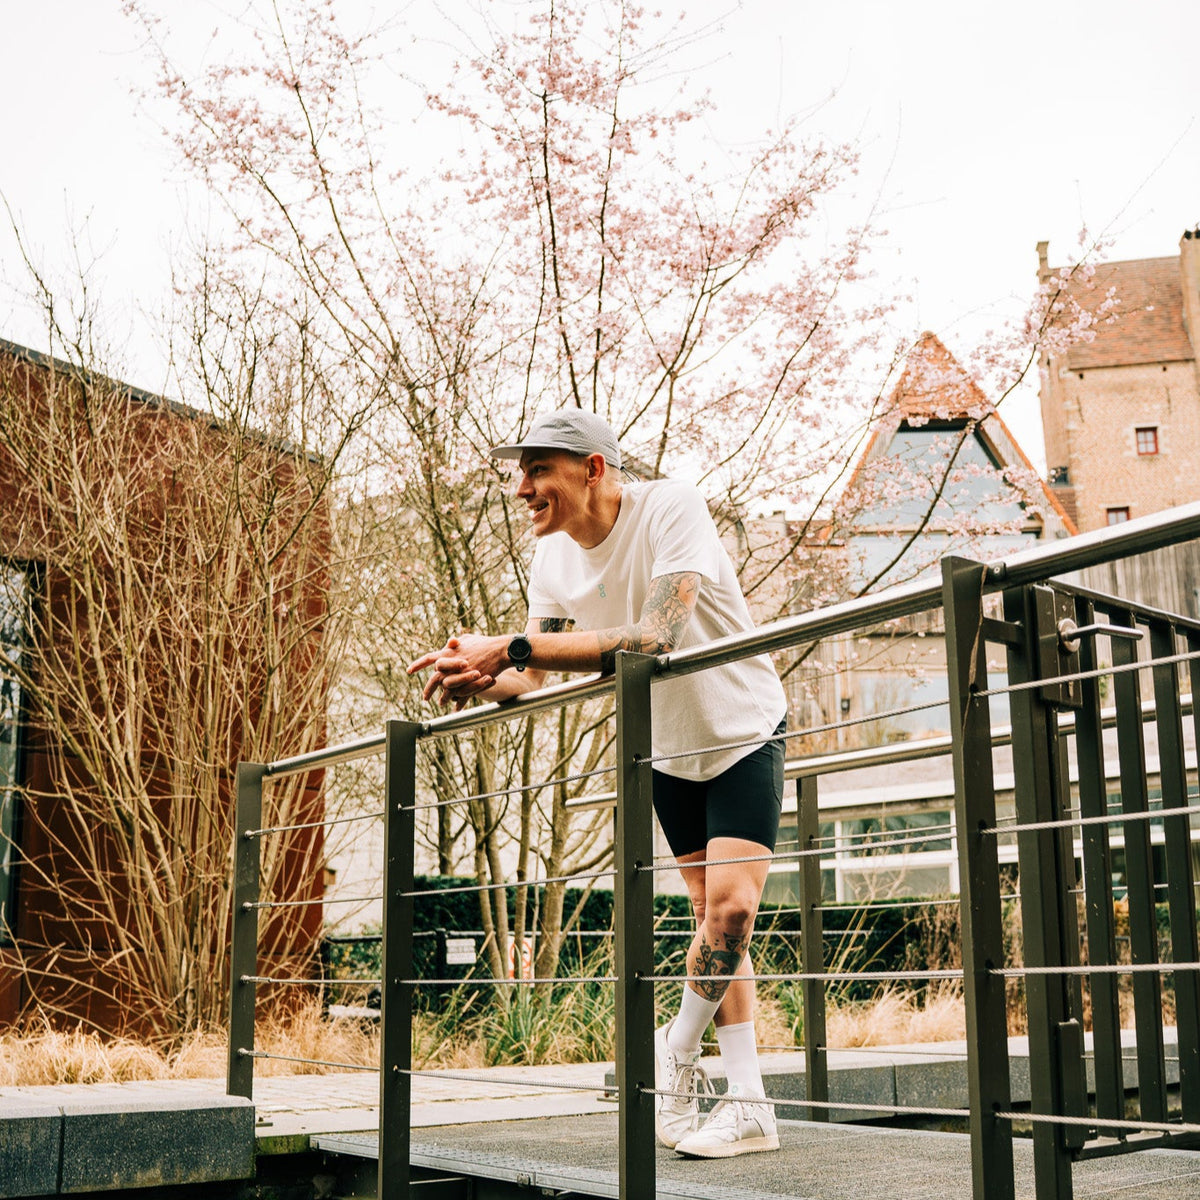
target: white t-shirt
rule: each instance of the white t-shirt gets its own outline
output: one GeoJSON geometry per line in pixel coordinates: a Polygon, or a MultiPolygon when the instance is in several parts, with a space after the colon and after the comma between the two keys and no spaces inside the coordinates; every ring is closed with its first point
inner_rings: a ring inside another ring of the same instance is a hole
{"type": "MultiPolygon", "coordinates": [[[[537,543],[529,584],[529,618],[569,618],[583,631],[637,624],[652,578],[682,572],[698,572],[702,577],[696,606],[677,647],[681,649],[754,628],[732,564],[699,490],[677,480],[623,484],[619,517],[605,540],[597,548],[583,548],[564,532],[548,534],[537,543]]],[[[770,657],[763,655],[655,683],[652,689],[653,753],[667,756],[771,735],[786,712],[786,698],[770,657]]],[[[702,780],[713,778],[758,747],[751,745],[657,761],[654,768],[685,779],[702,780]]]]}

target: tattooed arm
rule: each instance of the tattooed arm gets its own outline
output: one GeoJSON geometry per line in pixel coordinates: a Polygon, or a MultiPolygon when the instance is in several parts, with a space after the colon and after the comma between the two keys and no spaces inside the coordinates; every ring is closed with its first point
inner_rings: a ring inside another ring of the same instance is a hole
{"type": "Polygon", "coordinates": [[[465,634],[450,639],[443,649],[429,653],[414,661],[408,668],[410,674],[433,665],[434,671],[422,694],[430,700],[440,691],[440,703],[461,708],[472,696],[501,701],[543,685],[546,672],[597,671],[608,674],[615,670],[616,654],[622,650],[651,654],[667,653],[676,647],[694,610],[699,595],[701,578],[699,572],[679,572],[652,579],[636,624],[591,631],[571,631],[569,621],[533,619],[525,629],[533,650],[525,672],[513,670],[507,656],[508,636],[489,637],[465,634]]]}
{"type": "Polygon", "coordinates": [[[596,631],[599,655],[599,669],[607,675],[615,670],[617,651],[626,650],[649,654],[667,653],[675,648],[693,612],[699,593],[701,576],[695,572],[680,572],[652,579],[637,625],[596,631]]]}

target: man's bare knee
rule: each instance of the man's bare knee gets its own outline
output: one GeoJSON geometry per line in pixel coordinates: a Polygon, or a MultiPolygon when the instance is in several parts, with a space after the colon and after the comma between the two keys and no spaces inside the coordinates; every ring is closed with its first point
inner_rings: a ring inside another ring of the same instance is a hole
{"type": "Polygon", "coordinates": [[[728,939],[744,940],[750,936],[757,913],[758,897],[751,891],[738,891],[716,898],[710,898],[706,920],[706,928],[728,939]]]}

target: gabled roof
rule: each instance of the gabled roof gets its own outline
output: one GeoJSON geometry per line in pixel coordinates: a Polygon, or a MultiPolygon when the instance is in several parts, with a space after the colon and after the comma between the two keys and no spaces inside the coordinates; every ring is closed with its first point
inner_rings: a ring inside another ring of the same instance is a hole
{"type": "MultiPolygon", "coordinates": [[[[102,387],[133,402],[164,413],[205,424],[212,430],[229,431],[229,424],[210,413],[169,398],[126,383],[0,337],[0,356],[77,381],[82,384],[102,387]]],[[[314,464],[320,464],[322,459],[319,453],[298,448],[286,439],[265,434],[255,429],[249,429],[244,432],[252,440],[282,454],[302,457],[314,464]]]]}
{"type": "Polygon", "coordinates": [[[1095,312],[1111,288],[1118,303],[1111,323],[1102,320],[1095,328],[1093,340],[1077,342],[1066,353],[1065,366],[1077,369],[1193,360],[1196,354],[1188,336],[1185,322],[1180,260],[1179,256],[1103,263],[1097,266],[1092,280],[1070,286],[1071,297],[1086,311],[1095,312]]]}
{"type": "MultiPolygon", "coordinates": [[[[999,415],[989,409],[987,398],[978,384],[932,332],[925,331],[907,356],[903,372],[849,479],[847,492],[853,489],[867,463],[886,454],[899,425],[917,427],[933,422],[960,423],[973,419],[979,421],[977,432],[1001,467],[1018,467],[1036,477],[1033,465],[999,415]]],[[[1078,532],[1074,523],[1048,485],[1038,478],[1042,500],[1047,511],[1056,515],[1066,533],[1072,535],[1078,532]]]]}
{"type": "Polygon", "coordinates": [[[216,428],[218,423],[212,415],[146,390],[96,373],[72,363],[16,343],[0,337],[0,355],[8,356],[15,361],[27,363],[45,371],[52,371],[67,378],[76,379],[83,383],[94,383],[126,396],[132,401],[177,415],[209,422],[216,428]]]}
{"type": "Polygon", "coordinates": [[[903,372],[889,399],[888,413],[898,413],[906,420],[959,420],[970,417],[982,417],[988,409],[987,399],[977,383],[931,331],[922,333],[906,359],[903,372]]]}

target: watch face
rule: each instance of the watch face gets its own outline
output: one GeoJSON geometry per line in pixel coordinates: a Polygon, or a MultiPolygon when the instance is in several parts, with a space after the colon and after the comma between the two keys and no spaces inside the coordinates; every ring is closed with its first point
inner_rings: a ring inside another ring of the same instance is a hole
{"type": "Polygon", "coordinates": [[[522,666],[531,658],[532,646],[528,638],[523,635],[517,635],[511,639],[508,648],[508,656],[513,665],[522,666]]]}

